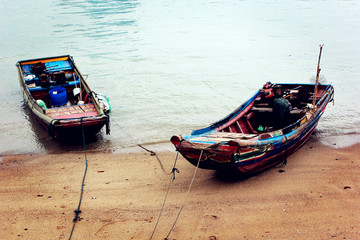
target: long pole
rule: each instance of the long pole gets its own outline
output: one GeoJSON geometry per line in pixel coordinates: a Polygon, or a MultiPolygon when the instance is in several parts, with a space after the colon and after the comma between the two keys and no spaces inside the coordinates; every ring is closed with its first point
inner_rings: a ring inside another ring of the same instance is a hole
{"type": "Polygon", "coordinates": [[[324,45],[323,43],[321,46],[320,44],[320,51],[318,60],[317,71],[315,86],[313,98],[313,108],[315,112],[316,97],[317,95],[318,86],[319,82],[320,66],[320,61],[321,57],[322,49],[324,45]]]}

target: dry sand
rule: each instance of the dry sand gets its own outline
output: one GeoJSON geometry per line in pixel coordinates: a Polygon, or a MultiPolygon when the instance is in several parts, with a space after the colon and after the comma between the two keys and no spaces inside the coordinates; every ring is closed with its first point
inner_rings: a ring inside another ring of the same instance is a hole
{"type": "MultiPolygon", "coordinates": [[[[209,170],[198,169],[190,194],[175,226],[168,239],[215,239],[219,240],[240,239],[360,239],[360,169],[359,164],[360,144],[344,148],[333,148],[316,143],[308,143],[289,158],[285,167],[270,169],[256,176],[244,179],[233,175],[209,170]]],[[[156,157],[144,151],[116,154],[109,152],[87,153],[88,165],[80,214],[81,220],[76,223],[72,239],[149,239],[155,227],[171,176],[164,174],[156,157]]],[[[78,208],[81,184],[85,168],[85,160],[84,153],[72,153],[37,155],[20,155],[2,156],[0,164],[0,190],[1,212],[0,239],[69,239],[73,223],[74,210],[78,208]]],[[[162,215],[152,239],[165,239],[182,205],[195,168],[180,156],[176,167],[180,170],[172,183],[162,215]]],[[[175,151],[164,151],[157,154],[167,171],[171,171],[176,155],[175,151]]]]}

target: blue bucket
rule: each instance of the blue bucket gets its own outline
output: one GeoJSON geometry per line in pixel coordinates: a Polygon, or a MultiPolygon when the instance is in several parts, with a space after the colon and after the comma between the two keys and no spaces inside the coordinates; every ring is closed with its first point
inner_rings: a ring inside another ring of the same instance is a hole
{"type": "Polygon", "coordinates": [[[67,102],[67,95],[66,88],[62,87],[58,87],[51,89],[49,92],[51,103],[54,106],[61,106],[66,104],[67,102]]]}

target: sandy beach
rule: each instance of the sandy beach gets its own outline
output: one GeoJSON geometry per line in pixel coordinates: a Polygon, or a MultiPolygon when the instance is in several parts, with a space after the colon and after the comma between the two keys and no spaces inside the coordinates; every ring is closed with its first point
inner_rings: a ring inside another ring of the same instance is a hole
{"type": "MultiPolygon", "coordinates": [[[[256,176],[245,178],[215,171],[198,169],[191,189],[179,218],[168,239],[215,239],[219,240],[238,239],[360,239],[360,169],[359,164],[360,144],[344,148],[336,148],[309,142],[289,158],[286,166],[270,169],[256,176]]],[[[145,151],[141,150],[135,152],[123,153],[114,153],[110,151],[87,153],[88,166],[81,207],[80,220],[76,224],[71,239],[150,239],[155,227],[171,177],[163,171],[156,157],[145,151]]],[[[2,156],[0,166],[0,202],[1,214],[0,239],[69,239],[75,213],[79,203],[81,185],[85,169],[85,156],[83,152],[70,152],[58,154],[39,154],[2,156]]],[[[195,168],[179,155],[176,167],[180,170],[171,185],[163,212],[152,239],[164,239],[168,234],[184,202],[195,168]]],[[[162,151],[156,153],[167,172],[171,171],[176,155],[176,151],[162,151]]]]}

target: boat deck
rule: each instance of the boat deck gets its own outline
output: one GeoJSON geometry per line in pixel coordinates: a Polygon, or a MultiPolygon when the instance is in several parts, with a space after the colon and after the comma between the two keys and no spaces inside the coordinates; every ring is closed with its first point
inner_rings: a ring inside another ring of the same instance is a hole
{"type": "Polygon", "coordinates": [[[46,111],[46,115],[54,119],[68,119],[86,117],[94,117],[98,115],[98,113],[93,103],[89,103],[89,104],[60,107],[48,109],[46,111]]]}

